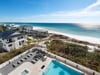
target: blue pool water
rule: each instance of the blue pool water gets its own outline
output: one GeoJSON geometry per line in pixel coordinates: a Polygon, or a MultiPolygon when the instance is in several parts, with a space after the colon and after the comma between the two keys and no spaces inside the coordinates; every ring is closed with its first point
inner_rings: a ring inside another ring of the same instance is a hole
{"type": "Polygon", "coordinates": [[[58,62],[59,61],[52,60],[51,62],[44,73],[41,75],[83,75],[81,73],[74,70],[58,62]]]}

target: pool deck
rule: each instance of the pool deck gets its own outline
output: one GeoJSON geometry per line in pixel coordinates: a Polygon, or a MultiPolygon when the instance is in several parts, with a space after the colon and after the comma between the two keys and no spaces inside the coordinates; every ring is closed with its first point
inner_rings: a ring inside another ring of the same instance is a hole
{"type": "Polygon", "coordinates": [[[51,58],[47,58],[46,61],[41,61],[40,59],[37,63],[33,64],[30,62],[26,62],[21,65],[7,75],[16,75],[14,74],[18,75],[22,75],[21,74],[24,70],[28,70],[29,71],[28,75],[34,75],[32,74],[38,75],[42,75],[43,71],[47,68],[48,64],[50,63],[52,59],[51,58]],[[45,66],[42,70],[41,68],[44,64],[45,66]]]}
{"type": "Polygon", "coordinates": [[[35,74],[36,75],[42,75],[42,74],[48,66],[52,60],[51,58],[47,58],[46,61],[42,62],[42,61],[37,62],[34,66],[33,72],[35,72],[32,74],[30,75],[33,75],[35,73],[35,74]],[[44,69],[42,69],[40,68],[44,65],[45,65],[44,69]]]}
{"type": "Polygon", "coordinates": [[[12,61],[7,61],[7,64],[5,65],[2,66],[4,67],[0,67],[0,75],[21,75],[21,74],[24,70],[28,70],[28,72],[29,70],[28,75],[35,75],[33,74],[38,75],[42,75],[43,71],[44,73],[46,69],[49,64],[52,60],[57,60],[61,63],[74,69],[79,72],[84,73],[84,75],[100,75],[100,73],[97,72],[93,70],[87,68],[71,61],[61,57],[57,55],[51,53],[47,51],[47,49],[36,47],[37,48],[33,48],[27,51],[27,52],[22,55],[21,55],[17,58],[12,61]],[[35,62],[37,63],[32,63],[33,58],[34,58],[36,55],[41,55],[41,52],[40,54],[38,52],[37,54],[37,50],[36,51],[35,53],[33,50],[36,49],[37,49],[43,52],[44,52],[46,53],[45,57],[46,55],[46,59],[44,62],[41,58],[37,61],[35,62]],[[45,66],[42,70],[41,68],[44,64],[45,66]],[[12,65],[15,64],[15,67],[12,65]],[[20,60],[25,59],[22,61],[20,60]],[[28,57],[27,58],[27,59],[24,58],[28,57]],[[95,74],[92,73],[95,72],[95,74]],[[16,65],[17,63],[17,67],[16,65]]]}
{"type": "MultiPolygon", "coordinates": [[[[30,62],[30,64],[33,59],[37,54],[36,52],[31,52],[36,49],[40,50],[40,48],[34,47],[33,48],[28,50],[24,53],[17,56],[4,63],[0,65],[0,75],[7,75],[15,70],[23,64],[27,62],[30,62]],[[14,64],[15,66],[16,67],[13,66],[14,64]],[[22,59],[23,61],[21,61],[22,59]],[[30,55],[31,54],[33,55],[30,55]],[[16,57],[17,57],[17,58],[16,59],[16,57]],[[26,58],[28,59],[25,59],[26,58]],[[24,59],[25,60],[23,60],[23,59],[24,59]]],[[[40,59],[35,63],[36,65],[40,60],[40,59]]],[[[13,75],[18,75],[16,73],[13,75]]]]}
{"type": "MultiPolygon", "coordinates": [[[[8,73],[14,70],[22,64],[26,62],[30,62],[32,59],[36,54],[34,51],[33,56],[27,58],[27,60],[23,60],[25,61],[20,63],[21,64],[17,64],[17,66],[15,68],[11,65],[15,64],[22,59],[26,57],[29,53],[25,54],[26,55],[21,56],[12,62],[10,62],[2,68],[0,68],[0,73],[3,75],[8,75],[8,73]]],[[[15,74],[14,73],[14,75],[15,75],[15,74]]]]}

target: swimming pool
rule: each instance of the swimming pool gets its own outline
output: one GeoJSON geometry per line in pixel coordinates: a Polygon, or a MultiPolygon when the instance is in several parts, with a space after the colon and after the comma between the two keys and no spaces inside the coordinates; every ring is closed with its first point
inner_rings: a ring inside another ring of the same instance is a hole
{"type": "Polygon", "coordinates": [[[52,60],[51,62],[45,71],[45,73],[44,71],[42,75],[84,75],[79,72],[75,70],[64,65],[55,60],[52,60]]]}

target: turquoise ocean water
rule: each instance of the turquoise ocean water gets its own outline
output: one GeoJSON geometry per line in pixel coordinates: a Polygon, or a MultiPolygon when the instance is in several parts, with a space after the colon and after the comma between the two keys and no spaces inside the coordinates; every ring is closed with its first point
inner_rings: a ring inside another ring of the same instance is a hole
{"type": "MultiPolygon", "coordinates": [[[[79,35],[93,37],[100,38],[100,28],[96,29],[87,29],[80,26],[76,24],[72,23],[12,23],[13,24],[25,25],[29,25],[37,27],[46,28],[47,29],[56,31],[69,34],[79,35]]],[[[11,23],[10,23],[10,24],[11,24],[11,23]]]]}

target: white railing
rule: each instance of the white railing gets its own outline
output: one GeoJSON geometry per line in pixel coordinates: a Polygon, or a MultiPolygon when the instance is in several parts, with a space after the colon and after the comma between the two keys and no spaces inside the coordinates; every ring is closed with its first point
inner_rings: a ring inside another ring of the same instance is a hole
{"type": "Polygon", "coordinates": [[[0,68],[2,68],[8,64],[10,63],[8,62],[12,62],[23,55],[24,55],[28,52],[33,50],[31,49],[37,49],[35,48],[40,49],[41,49],[41,50],[46,52],[49,57],[53,58],[62,62],[75,68],[76,68],[81,71],[89,75],[100,75],[100,73],[88,68],[76,63],[64,58],[54,54],[50,52],[48,52],[46,48],[36,47],[34,47],[30,49],[17,56],[16,56],[13,58],[7,61],[0,65],[0,68]]]}
{"type": "Polygon", "coordinates": [[[20,57],[24,55],[28,52],[32,50],[33,48],[30,49],[20,54],[9,60],[1,64],[0,65],[0,70],[2,68],[8,64],[12,62],[20,57]]]}

